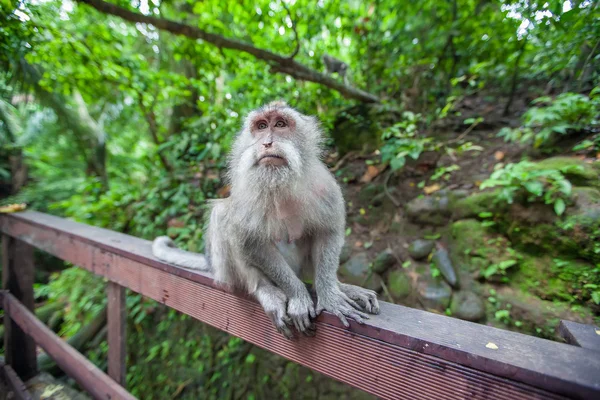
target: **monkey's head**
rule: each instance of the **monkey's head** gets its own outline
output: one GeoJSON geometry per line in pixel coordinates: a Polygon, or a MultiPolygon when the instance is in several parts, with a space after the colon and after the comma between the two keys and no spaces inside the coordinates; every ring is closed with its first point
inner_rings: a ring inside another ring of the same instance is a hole
{"type": "Polygon", "coordinates": [[[306,166],[319,159],[321,152],[321,133],[317,119],[302,114],[282,101],[275,101],[249,113],[245,120],[244,125],[234,144],[230,158],[230,172],[234,186],[236,176],[245,180],[250,179],[269,187],[287,185],[292,184],[295,179],[301,178],[306,170],[306,166]]]}

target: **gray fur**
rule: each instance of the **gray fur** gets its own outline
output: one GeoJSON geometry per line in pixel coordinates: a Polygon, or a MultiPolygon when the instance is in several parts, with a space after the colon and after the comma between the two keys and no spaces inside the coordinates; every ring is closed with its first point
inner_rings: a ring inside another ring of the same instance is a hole
{"type": "Polygon", "coordinates": [[[364,312],[379,313],[379,307],[375,292],[339,282],[337,276],[339,257],[344,240],[345,208],[341,189],[320,158],[322,138],[320,127],[316,118],[303,115],[281,102],[275,102],[252,112],[247,116],[242,130],[237,137],[229,158],[228,179],[231,186],[230,198],[213,201],[205,238],[208,264],[203,256],[173,248],[169,238],[161,237],[156,239],[153,248],[154,255],[162,260],[188,268],[205,269],[210,267],[217,281],[227,286],[239,288],[255,296],[273,322],[278,331],[290,338],[292,324],[304,334],[312,334],[314,327],[310,320],[323,310],[331,311],[348,327],[347,316],[361,323],[368,317],[364,312]],[[295,122],[295,127],[279,131],[274,128],[252,133],[252,121],[276,109],[286,120],[295,122]],[[316,307],[299,274],[314,271],[314,281],[317,298],[316,307]],[[259,163],[260,156],[266,152],[283,157],[287,164],[280,166],[259,163]]]}

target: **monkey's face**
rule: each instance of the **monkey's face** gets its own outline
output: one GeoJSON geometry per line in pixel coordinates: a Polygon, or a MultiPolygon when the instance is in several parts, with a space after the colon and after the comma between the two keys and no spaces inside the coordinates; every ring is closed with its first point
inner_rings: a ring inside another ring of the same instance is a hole
{"type": "Polygon", "coordinates": [[[281,167],[289,167],[290,163],[288,159],[295,156],[293,145],[295,140],[294,136],[296,133],[296,121],[280,109],[271,109],[258,114],[251,121],[249,126],[251,136],[256,140],[255,149],[255,160],[257,165],[276,168],[281,167]]]}
{"type": "Polygon", "coordinates": [[[245,121],[244,128],[236,140],[231,156],[231,173],[245,179],[249,179],[266,184],[270,187],[290,183],[296,178],[302,176],[304,168],[307,164],[319,155],[320,132],[316,119],[301,114],[282,102],[274,102],[249,114],[245,121]]]}

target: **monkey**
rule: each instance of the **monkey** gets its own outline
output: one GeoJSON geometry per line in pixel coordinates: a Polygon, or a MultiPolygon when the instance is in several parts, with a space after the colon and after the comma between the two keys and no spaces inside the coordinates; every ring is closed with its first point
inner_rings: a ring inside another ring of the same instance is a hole
{"type": "Polygon", "coordinates": [[[363,325],[369,314],[378,314],[380,310],[376,292],[339,281],[337,275],[339,259],[345,236],[346,212],[341,188],[322,160],[323,136],[319,120],[313,116],[304,115],[283,101],[275,101],[253,111],[247,115],[229,153],[226,179],[231,188],[229,198],[211,200],[205,232],[205,255],[177,249],[170,237],[162,236],[155,239],[152,247],[154,256],[163,261],[183,267],[213,272],[215,282],[227,287],[245,291],[257,300],[278,331],[291,340],[293,328],[309,337],[315,334],[315,327],[312,320],[324,310],[336,315],[345,327],[349,327],[348,317],[363,325]],[[301,281],[301,274],[313,274],[313,283],[317,298],[316,307],[306,285],[301,281]]]}
{"type": "Polygon", "coordinates": [[[348,65],[344,62],[331,56],[327,54],[323,54],[322,60],[325,65],[327,73],[331,74],[336,73],[343,78],[344,84],[348,85],[348,65]]]}

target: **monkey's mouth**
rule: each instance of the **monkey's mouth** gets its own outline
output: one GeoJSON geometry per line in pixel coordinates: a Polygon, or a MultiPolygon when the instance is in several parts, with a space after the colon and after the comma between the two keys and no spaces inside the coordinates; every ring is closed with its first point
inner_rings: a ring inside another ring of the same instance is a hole
{"type": "Polygon", "coordinates": [[[287,160],[283,157],[275,154],[265,154],[260,157],[257,164],[261,165],[282,166],[287,164],[287,160]]]}

